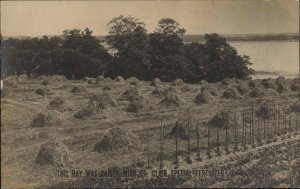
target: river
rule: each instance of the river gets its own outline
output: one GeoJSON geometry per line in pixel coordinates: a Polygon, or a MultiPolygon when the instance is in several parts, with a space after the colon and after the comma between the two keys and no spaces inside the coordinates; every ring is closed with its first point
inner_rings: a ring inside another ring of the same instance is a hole
{"type": "Polygon", "coordinates": [[[292,78],[299,73],[299,42],[281,41],[274,41],[270,42],[229,42],[232,46],[236,48],[239,54],[246,55],[250,56],[250,61],[254,64],[250,67],[257,71],[274,72],[270,74],[257,74],[253,76],[256,78],[265,78],[272,77],[270,78],[278,77],[278,75],[283,75],[289,78],[292,78]]]}

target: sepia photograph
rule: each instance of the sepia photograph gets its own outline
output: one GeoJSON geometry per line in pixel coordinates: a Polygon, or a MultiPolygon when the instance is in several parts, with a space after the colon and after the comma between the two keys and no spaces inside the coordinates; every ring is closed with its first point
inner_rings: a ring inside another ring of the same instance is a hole
{"type": "Polygon", "coordinates": [[[0,53],[1,73],[1,189],[109,188],[300,188],[300,116],[299,41],[299,0],[118,0],[114,1],[92,0],[43,0],[29,1],[0,1],[1,25],[0,29],[1,45],[0,53]]]}

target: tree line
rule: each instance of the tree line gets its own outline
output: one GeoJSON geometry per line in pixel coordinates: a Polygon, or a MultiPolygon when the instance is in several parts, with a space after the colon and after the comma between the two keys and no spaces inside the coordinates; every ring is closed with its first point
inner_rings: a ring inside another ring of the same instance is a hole
{"type": "Polygon", "coordinates": [[[81,30],[77,29],[65,30],[62,36],[50,37],[18,39],[12,38],[1,40],[1,73],[10,74],[26,74],[31,77],[36,77],[40,75],[52,75],[56,74],[63,75],[70,79],[81,79],[85,77],[96,77],[100,75],[113,78],[119,75],[125,78],[134,77],[143,80],[150,80],[157,77],[164,81],[172,81],[178,78],[182,78],[185,82],[194,83],[204,80],[212,82],[220,81],[225,78],[238,78],[243,79],[248,78],[252,70],[248,67],[251,65],[250,58],[246,56],[239,55],[236,49],[228,44],[225,39],[216,34],[205,34],[205,39],[204,43],[197,43],[183,44],[183,37],[186,31],[176,20],[169,18],[164,18],[159,21],[153,33],[148,33],[143,22],[134,17],[121,15],[112,19],[107,25],[109,32],[104,41],[100,42],[96,37],[92,35],[92,31],[88,28],[81,30]]]}

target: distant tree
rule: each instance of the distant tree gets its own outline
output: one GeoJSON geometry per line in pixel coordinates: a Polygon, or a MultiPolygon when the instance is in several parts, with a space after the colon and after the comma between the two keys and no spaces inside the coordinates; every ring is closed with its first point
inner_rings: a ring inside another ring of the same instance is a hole
{"type": "Polygon", "coordinates": [[[149,68],[148,42],[148,37],[147,32],[145,28],[145,24],[141,22],[136,18],[129,16],[125,16],[121,15],[121,16],[113,18],[108,24],[109,34],[106,38],[106,42],[110,45],[110,47],[116,50],[117,52],[115,56],[115,66],[113,66],[113,75],[122,75],[126,78],[133,76],[137,77],[141,79],[147,79],[149,74],[148,72],[149,68]]]}

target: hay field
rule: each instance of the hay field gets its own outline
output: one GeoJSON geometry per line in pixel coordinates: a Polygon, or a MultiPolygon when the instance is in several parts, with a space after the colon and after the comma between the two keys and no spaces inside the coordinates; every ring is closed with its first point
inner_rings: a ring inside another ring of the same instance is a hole
{"type": "MultiPolygon", "coordinates": [[[[99,180],[93,182],[82,179],[57,179],[57,169],[85,169],[137,168],[142,169],[147,167],[147,140],[149,152],[149,162],[152,169],[159,169],[161,158],[165,169],[174,169],[175,151],[175,139],[170,134],[177,120],[191,117],[189,132],[189,142],[191,165],[185,161],[187,148],[187,138],[178,139],[178,167],[184,169],[190,169],[220,164],[228,169],[234,181],[229,182],[228,179],[201,182],[196,186],[212,187],[235,186],[254,186],[289,187],[299,184],[290,177],[299,164],[299,155],[285,161],[285,168],[277,164],[284,159],[275,159],[270,165],[264,161],[274,156],[272,149],[280,149],[280,154],[285,157],[295,153],[299,139],[299,135],[291,134],[286,130],[282,131],[285,123],[289,124],[288,116],[281,119],[281,136],[276,135],[275,125],[279,122],[270,118],[269,127],[273,128],[271,142],[264,138],[261,145],[255,142],[256,148],[252,147],[250,141],[246,142],[247,150],[241,144],[242,136],[237,136],[239,152],[233,153],[233,147],[235,134],[231,125],[228,131],[229,155],[225,153],[225,128],[219,128],[219,145],[221,149],[221,156],[217,155],[216,149],[217,133],[216,127],[211,127],[210,139],[211,143],[211,158],[207,157],[208,130],[207,125],[215,113],[223,109],[229,109],[239,112],[254,107],[255,112],[259,111],[262,103],[266,101],[273,101],[285,111],[289,110],[291,106],[298,103],[299,87],[296,80],[287,79],[243,81],[230,79],[217,83],[208,83],[203,81],[198,84],[186,84],[178,80],[171,83],[167,83],[156,80],[152,82],[139,81],[134,78],[124,80],[120,78],[113,80],[109,78],[87,78],[81,81],[58,79],[46,77],[38,79],[17,79],[13,82],[6,82],[4,95],[1,99],[1,142],[2,156],[1,160],[2,174],[1,183],[4,188],[35,188],[71,186],[84,186],[88,183],[90,187],[99,186],[99,180]],[[241,169],[240,165],[244,165],[251,169],[252,174],[238,178],[238,172],[231,171],[241,169]],[[252,175],[254,170],[259,168],[271,170],[253,181],[249,179],[252,175]],[[200,133],[200,140],[199,144],[202,161],[197,163],[197,140],[196,133],[197,119],[200,133]],[[96,151],[94,146],[104,139],[109,148],[96,151]],[[130,132],[121,136],[124,132],[108,134],[109,129],[118,127],[130,132]],[[161,153],[161,122],[163,126],[163,153],[161,153]],[[113,141],[117,137],[121,141],[113,141]]],[[[196,182],[189,179],[180,179],[175,182],[167,179],[166,183],[172,183],[176,186],[194,187],[196,182]]],[[[300,120],[299,114],[294,111],[290,126],[293,134],[297,125],[296,119],[300,120]]],[[[159,180],[152,183],[138,185],[136,181],[131,181],[128,186],[154,186],[160,182],[159,180]]],[[[106,185],[111,187],[126,186],[119,180],[115,185],[106,185]]],[[[259,115],[255,113],[253,120],[259,120],[259,115]]],[[[242,127],[237,127],[238,132],[242,134],[242,127]]],[[[245,121],[247,129],[250,122],[245,121]]],[[[247,135],[251,132],[246,130],[247,135]]],[[[108,180],[101,183],[111,182],[108,180]]],[[[257,128],[255,132],[261,129],[257,128]]]]}

